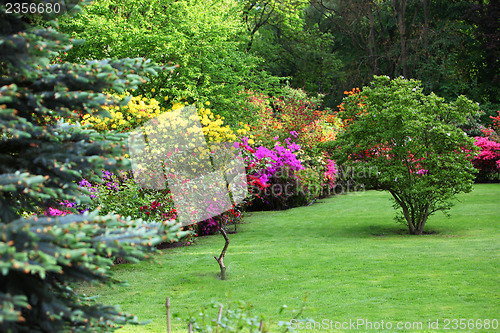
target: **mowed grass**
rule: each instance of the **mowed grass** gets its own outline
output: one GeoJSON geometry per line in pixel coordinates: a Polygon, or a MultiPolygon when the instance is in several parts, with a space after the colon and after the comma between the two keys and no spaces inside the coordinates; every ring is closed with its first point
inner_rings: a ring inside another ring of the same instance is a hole
{"type": "MultiPolygon", "coordinates": [[[[265,315],[267,328],[272,332],[278,332],[277,321],[292,319],[291,311],[278,312],[284,303],[291,309],[300,309],[305,295],[307,300],[304,316],[319,322],[326,320],[340,323],[361,320],[373,323],[416,323],[413,329],[372,330],[379,332],[420,332],[453,331],[443,329],[447,319],[500,319],[500,263],[499,258],[500,232],[500,184],[478,184],[472,193],[458,196],[460,200],[451,211],[451,219],[439,213],[431,217],[425,231],[434,233],[421,236],[408,236],[405,227],[394,222],[394,211],[387,193],[373,191],[330,197],[310,206],[283,211],[246,213],[244,225],[239,226],[239,233],[230,235],[231,242],[225,261],[228,268],[228,280],[222,281],[217,278],[219,268],[213,256],[220,253],[224,243],[222,236],[201,237],[194,246],[162,250],[152,262],[118,265],[113,270],[117,278],[128,282],[130,286],[114,288],[82,287],[82,291],[92,295],[99,295],[99,301],[108,304],[119,304],[124,311],[136,314],[140,320],[152,320],[149,325],[124,327],[121,332],[166,332],[165,299],[170,296],[172,312],[184,316],[211,301],[244,300],[254,306],[253,313],[265,315]],[[428,328],[429,322],[439,321],[439,330],[428,328]]],[[[173,332],[187,332],[186,323],[173,320],[173,332]]],[[[465,329],[459,332],[474,332],[487,330],[465,329]]],[[[349,329],[319,331],[344,332],[349,329]]],[[[362,325],[360,332],[371,331],[362,325]]]]}

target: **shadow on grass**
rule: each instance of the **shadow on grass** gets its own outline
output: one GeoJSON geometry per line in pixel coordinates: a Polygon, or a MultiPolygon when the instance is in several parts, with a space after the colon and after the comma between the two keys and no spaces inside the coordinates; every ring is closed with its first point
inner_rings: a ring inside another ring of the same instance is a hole
{"type": "MultiPolygon", "coordinates": [[[[349,226],[345,227],[344,231],[343,236],[358,237],[380,237],[403,236],[421,236],[419,235],[414,235],[410,234],[408,229],[401,225],[387,226],[374,225],[360,224],[356,224],[349,226]]],[[[430,229],[424,230],[423,235],[439,235],[441,231],[429,228],[430,229]]]]}

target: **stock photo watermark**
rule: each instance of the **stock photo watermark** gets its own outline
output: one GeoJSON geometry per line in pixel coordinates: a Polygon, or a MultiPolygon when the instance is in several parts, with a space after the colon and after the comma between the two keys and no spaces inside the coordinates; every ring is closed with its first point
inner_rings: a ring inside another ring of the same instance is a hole
{"type": "Polygon", "coordinates": [[[446,319],[429,319],[425,321],[411,321],[371,320],[364,318],[358,318],[341,321],[328,319],[323,319],[319,321],[302,321],[295,319],[290,320],[289,324],[290,328],[300,331],[340,330],[345,331],[360,331],[364,332],[370,330],[392,330],[396,331],[407,330],[417,331],[438,330],[464,331],[477,330],[497,330],[499,327],[499,319],[468,319],[464,318],[446,319]]]}
{"type": "Polygon", "coordinates": [[[263,188],[258,186],[250,186],[249,189],[251,193],[257,196],[271,196],[275,197],[280,196],[290,197],[295,195],[321,197],[325,197],[335,195],[349,194],[355,192],[362,192],[366,191],[366,185],[353,179],[361,179],[376,178],[380,174],[377,168],[360,166],[352,167],[343,167],[338,167],[337,176],[338,180],[334,186],[323,185],[319,184],[313,184],[306,187],[301,186],[301,181],[293,176],[293,172],[288,169],[282,169],[277,171],[272,177],[278,181],[268,187],[263,188]],[[278,180],[286,180],[285,185],[278,180]]]}
{"type": "Polygon", "coordinates": [[[212,142],[208,145],[203,132],[201,122],[195,106],[190,106],[172,111],[150,120],[145,124],[131,132],[128,141],[130,158],[135,181],[141,188],[159,190],[169,187],[177,211],[179,220],[184,226],[208,219],[221,214],[244,200],[248,192],[246,177],[245,164],[240,150],[231,142],[212,142]]]}
{"type": "Polygon", "coordinates": [[[323,197],[365,191],[365,185],[352,180],[374,177],[378,174],[375,168],[357,167],[339,168],[337,176],[341,181],[336,182],[334,186],[323,184],[312,184],[306,187],[287,169],[279,170],[272,176],[276,181],[266,187],[248,186],[245,161],[238,145],[233,142],[207,142],[197,110],[195,106],[190,106],[168,112],[150,120],[130,133],[128,140],[129,154],[135,181],[137,185],[144,189],[161,190],[169,187],[180,223],[184,226],[205,220],[223,213],[235,205],[242,203],[249,193],[254,196],[290,197],[299,195],[305,197],[323,197]]]}
{"type": "Polygon", "coordinates": [[[69,0],[63,1],[45,0],[41,0],[37,2],[26,1],[20,0],[12,0],[10,1],[4,1],[6,15],[7,14],[36,15],[46,20],[52,20],[57,16],[63,13],[67,13],[72,11],[78,7],[82,2],[79,0],[69,0]]]}

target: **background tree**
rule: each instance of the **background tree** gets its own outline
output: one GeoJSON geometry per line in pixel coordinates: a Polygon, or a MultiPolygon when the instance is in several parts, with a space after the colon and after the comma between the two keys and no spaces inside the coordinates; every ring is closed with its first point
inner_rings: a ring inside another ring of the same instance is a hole
{"type": "MultiPolygon", "coordinates": [[[[47,16],[23,16],[7,11],[7,1],[0,1],[0,282],[0,331],[5,332],[40,332],[112,330],[116,323],[132,322],[134,318],[118,311],[115,307],[93,302],[72,289],[75,282],[115,283],[109,270],[116,255],[133,262],[146,256],[146,251],[162,240],[169,241],[182,236],[185,232],[176,232],[181,227],[169,221],[164,227],[159,223],[145,223],[116,215],[98,216],[98,211],[81,215],[74,209],[67,208],[75,213],[58,217],[47,217],[42,214],[50,208],[57,208],[62,203],[82,203],[88,200],[87,192],[80,189],[77,183],[84,175],[90,179],[99,180],[94,170],[124,167],[122,135],[97,133],[91,129],[62,122],[78,113],[88,113],[104,104],[114,103],[101,92],[107,88],[117,91],[136,88],[146,75],[156,75],[161,67],[143,59],[108,60],[79,63],[49,64],[52,58],[71,47],[69,36],[60,33],[50,27],[40,28],[26,24],[34,20],[43,21],[47,16]],[[162,238],[158,233],[163,227],[165,231],[162,238]]],[[[28,5],[53,6],[61,2],[29,1],[28,5]]],[[[56,26],[56,22],[52,21],[46,26],[56,26]]]]}
{"type": "Polygon", "coordinates": [[[374,75],[402,76],[420,80],[426,93],[434,92],[450,101],[462,94],[479,103],[486,113],[482,118],[482,122],[489,123],[489,116],[499,109],[497,87],[498,67],[497,46],[499,1],[429,0],[370,1],[362,0],[311,0],[299,17],[303,22],[296,21],[290,34],[283,24],[271,17],[263,24],[254,38],[252,50],[268,61],[262,65],[271,73],[290,77],[290,85],[304,89],[310,93],[326,93],[325,106],[333,107],[340,103],[343,91],[369,84],[374,75]]]}
{"type": "MultiPolygon", "coordinates": [[[[265,59],[262,67],[271,74],[280,77],[287,77],[290,85],[297,88],[301,88],[313,94],[332,95],[339,87],[335,84],[338,77],[338,72],[341,65],[336,53],[332,49],[330,32],[322,30],[318,23],[319,19],[308,10],[309,1],[280,1],[279,4],[275,4],[273,13],[266,16],[266,22],[260,21],[255,27],[260,26],[253,36],[253,43],[249,51],[265,59]]],[[[254,21],[259,18],[260,9],[254,11],[254,21]]]]}
{"type": "Polygon", "coordinates": [[[457,125],[464,123],[478,111],[477,105],[461,95],[455,102],[448,103],[434,94],[424,95],[420,81],[399,78],[392,80],[384,76],[379,76],[367,87],[360,92],[352,94],[344,99],[339,114],[346,125],[346,130],[331,144],[335,147],[334,156],[338,164],[353,167],[358,181],[382,190],[390,192],[395,202],[394,207],[400,211],[396,219],[406,224],[411,234],[422,234],[428,217],[437,211],[445,211],[449,209],[456,194],[471,191],[475,170],[471,162],[476,150],[473,139],[468,137],[457,125]]]}
{"type": "Polygon", "coordinates": [[[339,82],[345,90],[367,84],[373,76],[382,74],[394,77],[402,75],[407,78],[415,78],[421,80],[427,92],[436,91],[445,97],[456,98],[462,91],[460,84],[464,79],[456,81],[460,71],[457,65],[458,56],[465,43],[469,43],[467,30],[473,28],[464,22],[463,14],[471,4],[466,1],[451,1],[409,0],[387,1],[335,0],[316,0],[311,2],[311,12],[320,17],[320,25],[323,30],[331,32],[330,44],[344,64],[339,82]]]}
{"type": "Polygon", "coordinates": [[[260,66],[263,60],[245,51],[249,41],[247,31],[241,17],[241,4],[230,0],[188,1],[149,0],[145,1],[133,0],[122,1],[112,0],[100,0],[87,7],[80,15],[63,19],[59,28],[73,37],[87,39],[87,43],[80,44],[68,52],[67,59],[78,62],[88,59],[103,59],[109,57],[122,58],[126,56],[146,57],[158,63],[172,62],[180,66],[173,74],[166,72],[151,80],[150,84],[145,85],[136,92],[150,97],[159,96],[168,96],[172,98],[182,98],[189,102],[210,100],[212,107],[230,123],[237,123],[239,119],[239,92],[244,89],[250,89],[271,92],[279,87],[279,79],[269,76],[260,66]]]}
{"type": "Polygon", "coordinates": [[[496,115],[496,112],[500,110],[500,10],[500,0],[491,0],[489,1],[473,1],[466,13],[465,20],[473,29],[473,33],[467,46],[458,59],[459,65],[462,69],[465,77],[471,98],[481,103],[485,113],[482,118],[484,123],[490,123],[490,116],[496,115]]]}

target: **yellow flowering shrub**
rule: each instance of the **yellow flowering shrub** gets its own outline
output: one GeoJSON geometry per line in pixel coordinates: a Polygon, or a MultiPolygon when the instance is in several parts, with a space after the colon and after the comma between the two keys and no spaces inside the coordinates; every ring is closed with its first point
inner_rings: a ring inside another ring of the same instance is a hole
{"type": "Polygon", "coordinates": [[[218,115],[214,115],[211,110],[207,108],[202,107],[198,109],[198,111],[200,117],[204,135],[208,140],[210,142],[234,142],[237,138],[232,129],[228,125],[224,125],[224,118],[218,115]]]}
{"type": "MultiPolygon", "coordinates": [[[[161,108],[159,102],[153,98],[149,99],[141,96],[133,96],[125,107],[114,106],[103,108],[110,113],[111,117],[102,117],[96,114],[83,116],[82,124],[89,124],[96,130],[101,132],[108,131],[116,131],[125,132],[133,130],[150,119],[155,118],[166,112],[179,109],[186,106],[188,103],[180,102],[173,102],[170,109],[165,110],[161,108]]],[[[200,106],[197,110],[201,121],[203,133],[209,142],[234,142],[237,138],[236,134],[228,125],[224,125],[224,118],[218,115],[214,115],[210,108],[204,106],[209,106],[210,102],[206,101],[204,105],[200,106]]],[[[240,124],[242,127],[236,131],[238,135],[245,135],[250,129],[249,125],[240,124]]],[[[128,97],[130,93],[125,93],[127,94],[115,96],[120,99],[128,97]]],[[[192,129],[186,129],[187,132],[192,129]]],[[[164,100],[168,100],[167,96],[164,100]]]]}
{"type": "MultiPolygon", "coordinates": [[[[111,117],[101,117],[98,115],[83,115],[82,124],[91,124],[94,129],[100,132],[111,131],[111,130],[125,132],[132,130],[148,120],[159,116],[162,112],[158,100],[145,98],[139,95],[131,98],[127,105],[120,107],[116,106],[104,107],[104,109],[110,113],[111,117]]],[[[129,93],[115,96],[119,99],[122,99],[128,97],[129,93]]]]}

